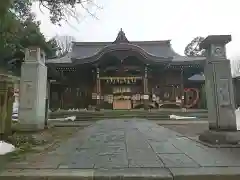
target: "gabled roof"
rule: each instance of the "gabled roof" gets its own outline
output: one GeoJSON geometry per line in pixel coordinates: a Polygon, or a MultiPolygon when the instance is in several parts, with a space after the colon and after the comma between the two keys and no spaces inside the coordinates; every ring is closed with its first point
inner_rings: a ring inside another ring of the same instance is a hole
{"type": "Polygon", "coordinates": [[[174,51],[171,46],[170,40],[156,41],[129,41],[126,36],[122,29],[118,33],[116,40],[113,42],[73,42],[72,52],[61,58],[48,60],[47,63],[55,63],[60,64],[64,63],[81,64],[94,62],[98,60],[107,53],[110,53],[114,51],[122,51],[123,53],[126,51],[133,51],[137,52],[148,61],[151,61],[157,63],[165,62],[169,63],[170,62],[174,62],[179,63],[184,62],[188,63],[195,60],[197,61],[206,59],[204,58],[197,58],[193,57],[189,58],[190,57],[181,56],[174,51]]]}

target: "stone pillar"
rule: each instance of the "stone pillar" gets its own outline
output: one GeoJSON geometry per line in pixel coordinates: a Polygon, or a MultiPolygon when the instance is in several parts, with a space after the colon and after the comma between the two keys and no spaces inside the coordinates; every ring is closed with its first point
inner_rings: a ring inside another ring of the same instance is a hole
{"type": "Polygon", "coordinates": [[[144,108],[145,110],[150,109],[148,107],[149,97],[148,82],[148,70],[147,66],[145,66],[144,73],[143,84],[144,94],[143,99],[144,97],[144,108]]]}
{"type": "Polygon", "coordinates": [[[236,133],[229,133],[237,130],[236,123],[234,96],[233,86],[231,72],[230,61],[226,57],[226,49],[225,45],[232,40],[230,35],[216,35],[214,36],[209,36],[202,42],[200,46],[206,50],[205,75],[205,85],[207,104],[208,109],[209,127],[209,131],[206,132],[200,135],[199,139],[211,143],[217,144],[237,143],[239,138],[236,135],[236,133]]]}
{"type": "Polygon", "coordinates": [[[97,69],[97,76],[96,83],[97,97],[97,105],[96,110],[100,110],[101,102],[101,86],[100,75],[100,71],[98,67],[97,69]]]}
{"type": "Polygon", "coordinates": [[[26,49],[25,55],[25,61],[22,65],[21,71],[20,90],[20,97],[19,120],[19,125],[18,129],[24,131],[32,131],[44,129],[45,121],[46,96],[47,76],[47,68],[45,65],[45,56],[44,52],[40,50],[40,48],[33,47],[26,49]]]}

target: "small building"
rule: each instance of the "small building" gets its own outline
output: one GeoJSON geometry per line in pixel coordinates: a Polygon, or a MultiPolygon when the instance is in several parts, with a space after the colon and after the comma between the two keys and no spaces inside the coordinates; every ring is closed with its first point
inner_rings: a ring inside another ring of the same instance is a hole
{"type": "Polygon", "coordinates": [[[72,51],[63,57],[55,59],[49,59],[45,62],[48,67],[48,77],[51,83],[50,106],[51,109],[83,109],[91,107],[97,107],[103,109],[131,109],[145,107],[158,108],[162,108],[166,107],[171,108],[175,107],[198,108],[202,107],[201,102],[203,81],[197,81],[189,79],[196,74],[202,74],[204,67],[205,57],[188,57],[177,54],[173,49],[169,40],[155,41],[129,41],[121,28],[114,42],[73,42],[72,51]]]}

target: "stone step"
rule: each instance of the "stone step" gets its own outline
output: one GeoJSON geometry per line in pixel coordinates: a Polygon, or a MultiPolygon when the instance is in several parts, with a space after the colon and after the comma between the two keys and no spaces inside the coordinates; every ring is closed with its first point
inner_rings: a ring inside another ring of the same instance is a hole
{"type": "Polygon", "coordinates": [[[85,117],[101,117],[120,116],[125,116],[123,117],[129,116],[134,117],[132,116],[143,117],[168,117],[168,116],[173,114],[179,116],[188,116],[207,117],[207,113],[191,112],[157,112],[159,113],[151,112],[144,112],[146,113],[140,112],[126,112],[122,113],[116,112],[105,112],[101,113],[97,112],[58,112],[53,112],[55,113],[50,113],[49,116],[53,118],[56,117],[66,117],[70,116],[85,117]]]}
{"type": "Polygon", "coordinates": [[[130,113],[167,113],[171,112],[186,113],[205,113],[208,111],[176,111],[178,110],[174,111],[156,111],[152,110],[148,111],[147,110],[137,111],[130,110],[120,111],[114,111],[116,110],[109,111],[102,110],[98,111],[55,111],[51,113],[70,113],[68,112],[77,113],[75,112],[80,113],[93,113],[97,114],[112,113],[127,113],[125,112],[130,113]]]}
{"type": "MultiPolygon", "coordinates": [[[[117,119],[115,120],[120,119],[128,119],[126,118],[120,118],[114,117],[116,118],[90,118],[88,119],[84,118],[81,119],[79,118],[74,121],[96,121],[104,119],[117,119]]],[[[162,121],[171,120],[170,118],[164,118],[166,119],[161,118],[163,119],[159,118],[144,118],[148,120],[158,121],[162,121]]],[[[202,120],[206,121],[208,119],[206,118],[197,118],[197,119],[198,120],[202,120]]],[[[182,120],[189,121],[196,120],[196,119],[182,119],[182,120]]],[[[138,118],[141,119],[143,118],[138,118]]]]}
{"type": "MultiPolygon", "coordinates": [[[[48,123],[48,125],[56,127],[86,127],[91,125],[97,121],[99,120],[93,121],[83,121],[85,120],[79,121],[69,121],[53,120],[49,120],[48,123]]],[[[163,120],[149,120],[153,122],[154,122],[159,125],[183,125],[188,124],[186,125],[193,124],[208,124],[208,120],[198,119],[196,120],[163,120]]],[[[123,119],[122,119],[123,121],[125,120],[123,119]]],[[[118,120],[119,122],[119,119],[118,120]]]]}
{"type": "Polygon", "coordinates": [[[176,111],[98,111],[67,111],[54,111],[56,112],[51,112],[49,113],[53,115],[64,114],[93,114],[97,115],[110,114],[171,114],[175,113],[180,114],[207,114],[207,111],[192,111],[188,112],[176,111]]]}
{"type": "MultiPolygon", "coordinates": [[[[105,111],[95,112],[84,111],[78,112],[65,111],[59,112],[54,112],[49,114],[49,118],[51,119],[64,118],[72,116],[76,116],[75,122],[76,121],[95,121],[103,119],[123,119],[136,118],[152,120],[160,121],[165,120],[171,120],[169,116],[173,114],[178,116],[191,117],[197,117],[197,119],[202,119],[206,120],[208,117],[207,111],[205,110],[186,112],[176,111],[140,111],[134,110],[126,111],[128,110],[122,111],[107,111],[103,110],[105,111]]],[[[184,118],[187,120],[194,120],[192,119],[184,118]]]]}
{"type": "MultiPolygon", "coordinates": [[[[90,120],[108,119],[122,119],[137,118],[142,119],[157,120],[170,120],[170,117],[163,117],[155,116],[157,117],[138,116],[106,116],[104,117],[76,117],[75,121],[90,120]]],[[[200,117],[198,116],[195,118],[200,119],[207,119],[207,117],[200,117]]],[[[192,120],[192,119],[187,118],[183,118],[183,119],[192,120]]],[[[50,118],[53,119],[57,119],[55,118],[50,118]]]]}
{"type": "Polygon", "coordinates": [[[6,170],[0,174],[0,179],[3,180],[10,180],[8,179],[18,180],[22,179],[26,180],[30,180],[34,179],[38,180],[43,179],[54,180],[58,179],[67,180],[73,180],[80,179],[78,180],[89,179],[99,180],[108,179],[122,179],[126,180],[131,179],[147,179],[152,180],[150,179],[157,180],[155,179],[164,180],[170,180],[174,178],[167,168],[156,168],[152,169],[148,168],[138,168],[106,169],[108,170],[100,169],[71,169],[67,168],[61,169],[63,168],[55,169],[37,169],[31,168],[33,169],[14,169],[6,170]]]}
{"type": "MultiPolygon", "coordinates": [[[[188,117],[206,117],[209,115],[207,114],[179,114],[175,113],[177,114],[160,114],[156,115],[146,114],[133,114],[117,115],[112,114],[100,115],[77,115],[77,114],[75,115],[73,114],[69,116],[84,117],[169,117],[171,115],[181,116],[188,117]]],[[[67,117],[70,115],[65,115],[62,117],[67,117]]]]}
{"type": "MultiPolygon", "coordinates": [[[[161,115],[162,114],[158,115],[151,115],[145,114],[147,115],[142,114],[144,115],[138,114],[126,114],[124,115],[72,115],[73,116],[79,117],[82,118],[87,117],[85,118],[98,117],[145,117],[143,118],[148,117],[150,117],[155,118],[153,117],[165,118],[170,117],[168,116],[172,114],[161,115]]],[[[207,114],[203,115],[205,114],[200,115],[202,114],[187,114],[183,115],[177,114],[173,114],[174,115],[188,117],[208,117],[208,115],[207,114]]],[[[65,115],[61,117],[65,117],[72,116],[70,115],[65,115]]]]}
{"type": "MultiPolygon", "coordinates": [[[[156,116],[152,116],[136,115],[135,116],[131,115],[125,115],[123,116],[76,116],[76,121],[88,120],[92,120],[107,119],[123,119],[136,118],[152,120],[170,120],[170,119],[169,115],[156,116]]],[[[209,117],[207,116],[185,116],[188,117],[196,117],[198,119],[206,119],[209,117]]],[[[183,118],[186,119],[191,120],[193,119],[183,118]]]]}

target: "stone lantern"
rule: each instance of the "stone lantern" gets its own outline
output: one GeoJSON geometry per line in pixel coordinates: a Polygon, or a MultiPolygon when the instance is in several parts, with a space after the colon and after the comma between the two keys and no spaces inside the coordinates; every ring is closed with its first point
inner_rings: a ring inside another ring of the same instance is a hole
{"type": "Polygon", "coordinates": [[[205,76],[205,84],[206,90],[208,111],[209,125],[209,130],[201,134],[199,137],[200,140],[212,144],[239,144],[240,140],[240,133],[237,129],[235,109],[234,94],[232,81],[230,61],[226,57],[226,44],[231,41],[231,35],[213,35],[209,36],[200,44],[201,48],[206,49],[205,76]]]}
{"type": "Polygon", "coordinates": [[[17,129],[21,131],[35,131],[44,129],[45,125],[46,111],[45,113],[46,107],[46,103],[47,75],[47,68],[45,65],[45,53],[38,47],[28,47],[25,52],[25,60],[22,64],[21,70],[20,89],[20,93],[19,116],[19,121],[17,129]]]}

